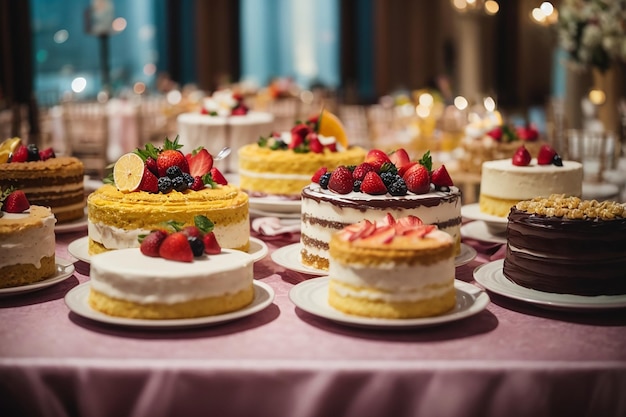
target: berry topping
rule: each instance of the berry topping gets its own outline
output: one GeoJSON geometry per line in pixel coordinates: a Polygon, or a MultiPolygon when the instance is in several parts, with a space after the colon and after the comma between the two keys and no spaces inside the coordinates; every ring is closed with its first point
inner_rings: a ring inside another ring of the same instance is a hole
{"type": "Polygon", "coordinates": [[[383,182],[380,176],[374,171],[369,171],[365,176],[360,187],[361,191],[362,192],[373,195],[381,195],[387,193],[387,188],[383,182]]]}
{"type": "Polygon", "coordinates": [[[182,175],[181,175],[172,179],[172,185],[173,189],[179,192],[182,192],[188,189],[188,185],[185,179],[182,175]]]}
{"type": "Polygon", "coordinates": [[[11,158],[11,162],[24,162],[28,161],[28,151],[27,147],[23,145],[19,145],[15,151],[13,153],[11,158]]]}
{"type": "Polygon", "coordinates": [[[556,166],[562,167],[563,165],[562,158],[557,154],[556,153],[553,157],[552,164],[556,166]]]}
{"type": "Polygon", "coordinates": [[[167,168],[165,172],[167,177],[168,177],[173,180],[174,179],[180,176],[182,176],[182,171],[180,167],[175,165],[167,168]]]}
{"type": "Polygon", "coordinates": [[[428,234],[438,228],[434,225],[427,225],[419,218],[415,216],[409,216],[396,219],[388,212],[384,218],[376,222],[372,222],[368,220],[364,220],[346,227],[339,233],[340,238],[349,241],[354,241],[358,239],[365,243],[377,245],[390,243],[397,237],[403,237],[411,239],[422,239],[428,234]]]}
{"type": "Polygon", "coordinates": [[[424,194],[429,192],[430,188],[430,179],[429,174],[427,168],[420,164],[415,164],[404,173],[403,179],[406,184],[408,190],[416,194],[424,194]]]}
{"type": "Polygon", "coordinates": [[[193,179],[193,182],[191,186],[189,188],[194,191],[198,191],[204,188],[205,188],[205,186],[204,182],[201,177],[197,176],[193,179]]]}
{"type": "Polygon", "coordinates": [[[201,231],[197,226],[193,225],[188,225],[190,226],[185,226],[181,231],[189,237],[199,237],[203,236],[201,231]]]}
{"type": "Polygon", "coordinates": [[[21,213],[29,209],[30,204],[25,194],[22,190],[17,190],[13,191],[9,191],[9,194],[4,198],[2,206],[2,210],[8,213],[21,213]]]}
{"type": "Polygon", "coordinates": [[[539,136],[539,132],[538,131],[535,127],[531,125],[526,125],[528,126],[518,127],[516,132],[519,138],[524,141],[533,141],[537,140],[539,136]]]}
{"type": "Polygon", "coordinates": [[[329,184],[331,175],[331,172],[326,172],[320,177],[319,182],[320,185],[322,189],[328,189],[329,184]]]}
{"type": "Polygon", "coordinates": [[[395,181],[388,187],[388,191],[391,195],[396,196],[402,196],[407,194],[408,190],[407,186],[404,180],[400,177],[395,181]]]}
{"type": "Polygon", "coordinates": [[[378,227],[369,235],[363,239],[373,243],[379,244],[383,244],[390,243],[396,235],[395,227],[390,225],[378,227]]]}
{"type": "Polygon", "coordinates": [[[370,164],[378,171],[384,163],[389,163],[391,162],[389,158],[385,152],[381,150],[377,149],[371,149],[367,154],[364,161],[370,164]]]}
{"type": "Polygon", "coordinates": [[[221,172],[215,167],[212,167],[210,171],[211,176],[213,180],[214,181],[218,184],[222,185],[226,185],[229,183],[228,182],[221,172]]]}
{"type": "Polygon", "coordinates": [[[371,164],[366,162],[362,163],[356,167],[352,173],[353,179],[363,181],[367,173],[372,171],[376,172],[376,168],[371,164]]]}
{"type": "Polygon", "coordinates": [[[453,185],[453,182],[450,176],[445,167],[445,165],[441,165],[441,166],[434,170],[431,175],[431,181],[437,188],[444,187],[449,187],[453,185]]]}
{"type": "Polygon", "coordinates": [[[188,162],[182,153],[178,150],[173,150],[165,150],[160,153],[157,158],[157,165],[159,176],[162,177],[167,175],[167,169],[171,167],[175,166],[179,167],[182,172],[189,172],[188,162]]]}
{"type": "Polygon", "coordinates": [[[205,253],[210,254],[217,254],[221,252],[221,248],[213,232],[212,232],[205,234],[203,237],[204,249],[205,253]]]}
{"type": "Polygon", "coordinates": [[[501,127],[495,127],[495,128],[487,132],[486,134],[496,141],[501,141],[503,135],[503,131],[501,127]]]}
{"type": "Polygon", "coordinates": [[[40,159],[43,161],[47,160],[51,158],[55,158],[56,156],[52,147],[50,147],[43,150],[39,151],[40,159]]]}
{"type": "Polygon", "coordinates": [[[316,153],[323,153],[324,149],[324,147],[320,141],[318,137],[318,134],[314,132],[311,132],[307,135],[306,139],[308,142],[310,151],[316,153]]]}
{"type": "Polygon", "coordinates": [[[194,236],[188,236],[187,240],[188,240],[190,246],[194,257],[198,257],[203,255],[205,250],[205,246],[202,238],[194,236]]]}
{"type": "Polygon", "coordinates": [[[518,148],[513,156],[512,161],[513,165],[520,166],[526,166],[530,164],[531,160],[531,156],[528,150],[523,145],[518,148]]]}
{"type": "Polygon", "coordinates": [[[27,161],[37,161],[41,160],[38,147],[34,144],[30,144],[27,146],[27,150],[28,156],[27,161]]]}
{"type": "Polygon", "coordinates": [[[407,164],[411,163],[410,158],[407,152],[404,148],[399,148],[390,154],[389,157],[390,160],[399,170],[407,164]]]}
{"type": "Polygon", "coordinates": [[[315,183],[319,183],[321,176],[327,172],[327,168],[325,167],[320,167],[314,174],[311,179],[311,181],[315,183]]]}
{"type": "Polygon", "coordinates": [[[160,177],[158,180],[158,186],[159,192],[163,193],[164,194],[169,193],[173,188],[172,180],[168,177],[160,177]]]}
{"type": "Polygon", "coordinates": [[[540,165],[549,165],[553,163],[555,155],[557,157],[557,152],[553,148],[548,145],[542,145],[539,151],[537,158],[537,163],[540,165]]]}
{"type": "Polygon", "coordinates": [[[213,166],[213,157],[205,148],[201,147],[196,149],[191,153],[186,155],[189,167],[189,173],[194,177],[198,176],[202,176],[209,172],[213,166]]]}
{"type": "Polygon", "coordinates": [[[353,183],[352,172],[348,168],[344,166],[340,166],[332,172],[328,185],[328,187],[330,190],[339,194],[346,194],[350,193],[353,189],[353,183]]]}
{"type": "Polygon", "coordinates": [[[166,259],[183,262],[192,262],[194,257],[194,256],[187,237],[183,232],[174,232],[166,237],[162,242],[159,248],[159,256],[166,259]]]}
{"type": "Polygon", "coordinates": [[[146,166],[153,174],[158,175],[158,169],[156,161],[156,159],[152,157],[147,157],[145,161],[145,164],[146,166]]]}
{"type": "Polygon", "coordinates": [[[144,166],[144,170],[142,179],[140,184],[138,188],[141,191],[145,191],[151,193],[159,193],[158,179],[148,168],[147,166],[144,166]]]}
{"type": "Polygon", "coordinates": [[[152,232],[143,238],[141,238],[140,250],[144,255],[152,257],[159,257],[159,248],[164,239],[167,237],[167,233],[162,230],[157,230],[152,232]]]}

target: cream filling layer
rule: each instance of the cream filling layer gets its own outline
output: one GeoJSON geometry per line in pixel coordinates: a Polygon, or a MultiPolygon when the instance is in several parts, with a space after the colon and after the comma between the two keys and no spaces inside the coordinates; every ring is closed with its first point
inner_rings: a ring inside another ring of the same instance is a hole
{"type": "Polygon", "coordinates": [[[170,261],[162,258],[153,258],[142,255],[138,249],[125,249],[97,255],[91,259],[90,280],[93,289],[110,297],[142,304],[156,303],[173,304],[201,298],[214,297],[237,293],[250,287],[253,281],[253,262],[250,256],[239,251],[225,250],[220,254],[197,258],[192,263],[170,261]]]}
{"type": "MultiPolygon", "coordinates": [[[[108,225],[101,223],[94,223],[88,220],[88,236],[93,240],[103,245],[105,248],[113,250],[139,247],[138,236],[144,234],[148,234],[151,230],[139,229],[127,230],[108,225]]],[[[213,231],[218,241],[223,248],[239,248],[245,246],[249,240],[249,224],[245,221],[225,226],[216,226],[213,231]]]]}
{"type": "Polygon", "coordinates": [[[41,267],[41,258],[48,257],[55,255],[55,237],[54,228],[56,221],[55,217],[51,215],[43,220],[42,227],[36,228],[29,228],[23,231],[6,235],[2,237],[2,241],[0,245],[0,267],[22,264],[31,264],[39,268],[41,267]]]}
{"type": "Polygon", "coordinates": [[[446,259],[430,265],[421,265],[409,266],[390,263],[373,267],[361,265],[344,265],[331,258],[329,266],[329,278],[337,282],[344,283],[360,289],[354,290],[343,287],[334,287],[340,295],[371,300],[379,300],[389,302],[408,302],[425,300],[445,294],[453,285],[455,271],[454,258],[446,259]]]}

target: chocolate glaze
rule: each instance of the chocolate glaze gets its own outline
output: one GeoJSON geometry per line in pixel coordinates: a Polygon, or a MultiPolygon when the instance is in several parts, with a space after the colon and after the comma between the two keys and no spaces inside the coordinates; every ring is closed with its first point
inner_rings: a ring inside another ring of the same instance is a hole
{"type": "Polygon", "coordinates": [[[504,263],[503,273],[506,277],[520,285],[542,291],[583,295],[597,295],[626,294],[626,219],[605,220],[583,219],[571,219],[529,214],[513,207],[508,217],[507,236],[507,251],[504,263]]]}

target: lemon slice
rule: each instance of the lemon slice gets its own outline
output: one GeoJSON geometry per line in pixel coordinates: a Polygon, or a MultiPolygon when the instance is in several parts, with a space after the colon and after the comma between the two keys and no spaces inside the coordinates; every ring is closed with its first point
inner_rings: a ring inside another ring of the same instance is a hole
{"type": "Polygon", "coordinates": [[[8,162],[11,152],[8,150],[0,150],[0,163],[4,163],[8,162]]]}
{"type": "Polygon", "coordinates": [[[144,170],[144,162],[136,153],[127,153],[119,158],[114,167],[113,174],[115,184],[119,191],[124,192],[132,192],[138,189],[141,182],[144,170]]]}
{"type": "Polygon", "coordinates": [[[7,139],[1,143],[0,144],[0,151],[3,151],[14,152],[17,148],[21,142],[21,139],[17,137],[13,138],[11,138],[7,139]]]}
{"type": "Polygon", "coordinates": [[[320,115],[319,127],[318,134],[328,137],[335,137],[336,141],[345,149],[349,148],[348,147],[348,141],[346,133],[343,125],[337,116],[326,110],[323,110],[320,115]]]}

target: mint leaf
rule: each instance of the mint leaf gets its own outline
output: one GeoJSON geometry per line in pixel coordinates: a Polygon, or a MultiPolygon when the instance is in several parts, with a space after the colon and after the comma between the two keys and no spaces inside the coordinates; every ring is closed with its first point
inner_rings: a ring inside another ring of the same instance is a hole
{"type": "Polygon", "coordinates": [[[429,173],[432,171],[432,158],[430,154],[430,150],[427,150],[422,157],[418,162],[422,165],[427,169],[429,173]]]}
{"type": "Polygon", "coordinates": [[[206,234],[212,231],[214,227],[214,223],[204,215],[198,215],[194,217],[194,223],[196,227],[206,234]]]}
{"type": "Polygon", "coordinates": [[[218,186],[218,184],[214,181],[210,172],[202,176],[202,180],[205,185],[208,185],[212,188],[217,188],[218,186]]]}

